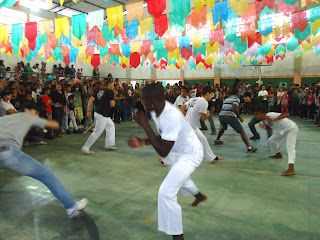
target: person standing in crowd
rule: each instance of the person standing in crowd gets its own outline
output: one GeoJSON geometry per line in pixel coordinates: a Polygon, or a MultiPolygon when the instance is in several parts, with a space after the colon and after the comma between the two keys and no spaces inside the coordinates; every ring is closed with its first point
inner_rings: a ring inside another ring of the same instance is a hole
{"type": "Polygon", "coordinates": [[[74,113],[75,106],[74,103],[76,100],[73,93],[71,91],[71,85],[69,84],[67,84],[65,88],[65,94],[66,104],[64,108],[65,115],[64,116],[64,129],[66,133],[66,134],[70,134],[69,125],[69,118],[71,122],[72,122],[74,131],[72,132],[75,133],[81,133],[81,129],[80,131],[77,125],[74,113]]]}
{"type": "Polygon", "coordinates": [[[111,80],[107,80],[105,84],[105,88],[98,91],[94,96],[90,98],[88,105],[87,113],[87,117],[92,118],[92,110],[93,102],[95,107],[94,110],[94,117],[96,120],[96,122],[94,130],[86,142],[81,149],[83,153],[88,155],[92,155],[95,153],[92,151],[90,151],[91,146],[92,146],[104,131],[106,131],[105,150],[116,150],[115,143],[115,126],[111,118],[111,108],[115,107],[114,92],[113,93],[114,88],[114,84],[111,80]]]}
{"type": "Polygon", "coordinates": [[[288,111],[289,103],[290,99],[290,95],[289,97],[287,90],[284,90],[284,94],[281,99],[281,113],[287,113],[288,111]]]}
{"type": "Polygon", "coordinates": [[[314,121],[315,113],[316,108],[315,101],[316,96],[313,88],[310,88],[309,93],[307,97],[308,114],[308,117],[309,121],[314,121]]]}
{"type": "Polygon", "coordinates": [[[307,104],[308,102],[309,88],[305,87],[301,92],[300,94],[301,102],[300,115],[301,119],[308,119],[308,106],[307,104]]]}
{"type": "Polygon", "coordinates": [[[261,88],[261,89],[258,94],[258,97],[262,97],[262,102],[267,109],[268,106],[268,100],[267,95],[268,97],[268,91],[267,91],[265,86],[263,85],[261,88]]]}
{"type": "Polygon", "coordinates": [[[70,73],[71,71],[71,76],[74,77],[75,77],[76,73],[76,71],[73,64],[72,66],[71,64],[70,73]]]}
{"type": "Polygon", "coordinates": [[[299,111],[301,103],[300,94],[299,96],[298,89],[294,89],[294,91],[291,97],[291,101],[290,101],[292,105],[292,115],[295,116],[299,116],[299,111]]]}
{"type": "Polygon", "coordinates": [[[78,127],[81,128],[83,128],[83,126],[81,122],[84,120],[83,107],[83,102],[82,100],[85,95],[86,95],[86,89],[81,86],[81,83],[79,79],[75,79],[74,82],[74,86],[72,87],[72,91],[76,100],[74,103],[75,107],[74,112],[78,127]]]}
{"type": "Polygon", "coordinates": [[[282,98],[283,94],[284,96],[284,89],[282,88],[281,87],[277,93],[277,112],[278,112],[280,113],[282,109],[281,108],[282,104],[281,106],[282,98]]]}
{"type": "Polygon", "coordinates": [[[13,105],[12,105],[10,101],[12,98],[12,90],[10,89],[4,89],[6,90],[2,90],[1,94],[2,100],[0,102],[0,117],[2,116],[9,115],[17,113],[17,111],[13,105]]]}
{"type": "Polygon", "coordinates": [[[54,120],[55,120],[59,123],[60,129],[55,132],[58,137],[63,137],[62,130],[64,119],[64,108],[66,104],[66,101],[62,86],[59,82],[56,86],[56,90],[51,93],[52,103],[53,101],[52,108],[52,116],[54,120]]]}

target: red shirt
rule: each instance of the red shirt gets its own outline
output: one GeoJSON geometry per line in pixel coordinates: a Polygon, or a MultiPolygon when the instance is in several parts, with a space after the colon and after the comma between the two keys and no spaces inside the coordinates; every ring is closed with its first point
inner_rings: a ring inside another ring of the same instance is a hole
{"type": "MultiPolygon", "coordinates": [[[[50,96],[43,96],[42,99],[43,104],[44,103],[48,103],[49,101],[53,101],[52,100],[50,96]]],[[[47,113],[52,113],[52,109],[51,105],[47,106],[46,105],[45,109],[47,113]]]]}
{"type": "Polygon", "coordinates": [[[198,86],[197,89],[197,96],[201,96],[201,93],[204,86],[198,86]]]}

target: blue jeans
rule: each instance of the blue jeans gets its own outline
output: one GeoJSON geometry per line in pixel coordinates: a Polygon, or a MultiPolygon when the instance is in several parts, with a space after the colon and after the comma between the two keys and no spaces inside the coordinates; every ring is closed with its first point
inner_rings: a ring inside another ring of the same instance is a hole
{"type": "Polygon", "coordinates": [[[3,168],[13,171],[25,176],[29,176],[41,182],[48,187],[48,188],[53,194],[60,202],[65,209],[68,209],[74,207],[75,201],[52,172],[37,161],[23,152],[17,148],[13,146],[0,146],[0,169],[3,168]]]}

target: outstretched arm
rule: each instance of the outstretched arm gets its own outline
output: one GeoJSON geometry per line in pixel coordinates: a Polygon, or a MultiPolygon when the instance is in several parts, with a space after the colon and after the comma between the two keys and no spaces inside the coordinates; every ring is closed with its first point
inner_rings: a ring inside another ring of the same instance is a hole
{"type": "Polygon", "coordinates": [[[280,113],[282,114],[278,117],[273,119],[269,117],[266,118],[268,119],[265,119],[269,122],[272,122],[280,120],[285,118],[289,115],[286,113],[280,113]]]}

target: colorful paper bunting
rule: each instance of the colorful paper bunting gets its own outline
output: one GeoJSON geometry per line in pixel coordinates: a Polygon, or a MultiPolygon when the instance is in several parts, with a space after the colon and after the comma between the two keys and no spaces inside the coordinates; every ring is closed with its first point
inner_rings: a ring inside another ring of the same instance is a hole
{"type": "MultiPolygon", "coordinates": [[[[107,8],[107,13],[109,28],[110,32],[117,24],[120,29],[123,29],[123,10],[122,5],[120,5],[115,7],[109,8],[107,8]]],[[[103,21],[103,18],[102,19],[103,21]]]]}
{"type": "Polygon", "coordinates": [[[79,39],[80,40],[82,36],[86,34],[86,15],[84,12],[83,14],[75,15],[72,16],[72,25],[73,35],[79,39]]]}
{"type": "Polygon", "coordinates": [[[64,17],[56,18],[55,19],[55,36],[57,39],[61,37],[63,33],[68,39],[69,37],[69,21],[67,16],[64,17]]]}

